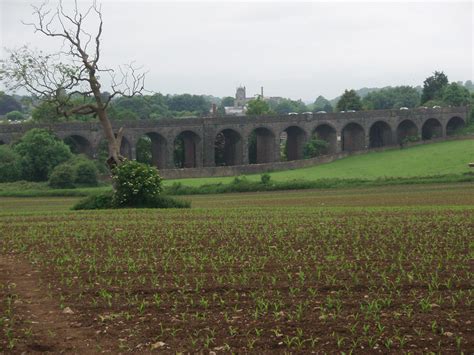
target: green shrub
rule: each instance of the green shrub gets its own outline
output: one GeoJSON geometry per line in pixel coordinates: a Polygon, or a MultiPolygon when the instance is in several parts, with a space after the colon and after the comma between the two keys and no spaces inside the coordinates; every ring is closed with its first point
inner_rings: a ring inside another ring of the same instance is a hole
{"type": "Polygon", "coordinates": [[[103,193],[91,195],[81,200],[72,207],[73,210],[84,210],[105,209],[110,209],[115,207],[114,200],[114,195],[113,191],[109,191],[103,193]]]}
{"type": "Polygon", "coordinates": [[[316,137],[312,137],[304,146],[303,150],[303,154],[304,158],[311,158],[319,156],[323,154],[327,151],[329,144],[326,140],[319,139],[316,137]]]}
{"type": "Polygon", "coordinates": [[[62,164],[55,167],[52,172],[49,179],[49,186],[62,189],[69,188],[74,188],[74,180],[75,178],[73,170],[69,164],[62,164]]]}
{"type": "Polygon", "coordinates": [[[117,205],[122,206],[142,206],[147,205],[156,199],[162,191],[162,178],[160,177],[156,168],[145,164],[134,161],[126,161],[113,170],[113,178],[115,189],[115,197],[117,205]]]}
{"type": "Polygon", "coordinates": [[[89,186],[98,186],[98,170],[94,162],[90,160],[86,159],[82,159],[73,165],[73,167],[75,174],[75,178],[74,183],[89,186]]]}
{"type": "Polygon", "coordinates": [[[24,119],[24,117],[22,113],[18,111],[11,111],[6,114],[6,118],[9,120],[14,121],[18,121],[24,119]]]}
{"type": "MultiPolygon", "coordinates": [[[[73,206],[72,210],[85,210],[106,209],[119,208],[114,197],[114,193],[111,191],[103,193],[92,195],[80,200],[77,204],[73,206]]],[[[149,208],[190,208],[191,205],[189,201],[185,201],[176,199],[168,196],[159,195],[152,199],[147,199],[146,202],[134,207],[149,208]]]]}
{"type": "Polygon", "coordinates": [[[271,178],[270,174],[266,173],[265,173],[260,176],[261,180],[261,183],[265,185],[269,183],[271,179],[271,178]]]}
{"type": "Polygon", "coordinates": [[[192,204],[188,201],[181,200],[173,198],[169,196],[163,195],[159,195],[152,199],[148,199],[145,204],[139,206],[137,207],[156,208],[190,208],[192,204]]]}
{"type": "Polygon", "coordinates": [[[68,160],[72,157],[69,147],[52,133],[44,129],[34,128],[25,133],[17,144],[12,147],[21,157],[20,161],[23,179],[30,181],[47,181],[49,176],[54,168],[58,165],[68,160]]]}
{"type": "Polygon", "coordinates": [[[0,145],[0,182],[10,182],[19,180],[21,177],[20,156],[7,145],[0,145]]]}

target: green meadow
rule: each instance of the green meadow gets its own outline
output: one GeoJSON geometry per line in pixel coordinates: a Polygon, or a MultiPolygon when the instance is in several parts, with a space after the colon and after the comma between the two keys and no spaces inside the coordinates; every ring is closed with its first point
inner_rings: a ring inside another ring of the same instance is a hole
{"type": "MultiPolygon", "coordinates": [[[[396,149],[380,152],[372,152],[362,155],[352,156],[332,162],[311,167],[270,173],[272,180],[281,182],[292,180],[297,180],[342,179],[371,179],[421,177],[438,175],[461,174],[474,170],[468,167],[468,162],[474,161],[474,139],[452,141],[421,145],[403,149],[396,149]]],[[[228,183],[232,181],[234,177],[216,177],[212,178],[202,178],[171,180],[164,181],[166,185],[179,182],[187,186],[198,186],[206,184],[228,183]]],[[[260,179],[260,174],[246,176],[249,180],[256,181],[260,179]]]]}

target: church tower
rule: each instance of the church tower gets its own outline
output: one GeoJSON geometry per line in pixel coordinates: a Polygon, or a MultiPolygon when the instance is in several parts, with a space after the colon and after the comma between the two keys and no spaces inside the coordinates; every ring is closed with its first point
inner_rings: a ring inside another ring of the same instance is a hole
{"type": "Polygon", "coordinates": [[[237,88],[235,98],[235,102],[234,106],[237,107],[241,107],[245,106],[247,100],[246,99],[246,90],[245,86],[243,87],[241,86],[237,88]]]}

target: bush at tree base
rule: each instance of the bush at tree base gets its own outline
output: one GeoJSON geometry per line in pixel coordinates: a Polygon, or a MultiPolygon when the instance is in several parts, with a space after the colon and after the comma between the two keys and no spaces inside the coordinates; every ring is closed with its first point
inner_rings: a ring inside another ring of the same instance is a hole
{"type": "MultiPolygon", "coordinates": [[[[86,210],[109,209],[124,207],[131,207],[133,206],[120,206],[116,201],[113,190],[108,192],[89,196],[79,201],[72,209],[75,210],[86,210]]],[[[173,198],[169,196],[159,195],[152,199],[148,199],[145,203],[132,207],[146,208],[191,208],[191,202],[173,198]]]]}
{"type": "Polygon", "coordinates": [[[112,170],[112,174],[115,190],[115,195],[116,203],[120,206],[136,206],[145,205],[150,201],[154,200],[162,191],[161,178],[156,168],[136,161],[127,160],[112,170]]]}
{"type": "Polygon", "coordinates": [[[152,208],[190,208],[190,202],[186,201],[177,200],[168,196],[161,195],[162,189],[162,178],[160,177],[157,169],[142,163],[127,160],[112,171],[115,191],[96,195],[90,196],[76,204],[73,209],[77,210],[86,209],[100,209],[129,207],[152,208]]]}

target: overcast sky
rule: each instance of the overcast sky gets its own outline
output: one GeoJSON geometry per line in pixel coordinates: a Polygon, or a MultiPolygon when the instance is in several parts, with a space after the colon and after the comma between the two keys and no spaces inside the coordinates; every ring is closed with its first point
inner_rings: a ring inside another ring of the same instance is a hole
{"type": "MultiPolygon", "coordinates": [[[[111,67],[132,61],[142,64],[148,71],[146,86],[150,90],[167,94],[184,93],[234,96],[236,87],[241,84],[247,86],[247,96],[256,95],[264,85],[265,96],[280,96],[313,101],[319,94],[331,99],[339,95],[347,88],[376,87],[403,85],[422,85],[424,79],[436,70],[443,70],[451,81],[473,80],[473,6],[471,1],[459,2],[330,2],[192,2],[130,1],[107,1],[102,1],[104,27],[101,63],[111,67]]],[[[58,42],[33,33],[33,29],[22,24],[33,20],[30,4],[39,2],[18,0],[0,0],[2,57],[6,55],[3,48],[16,48],[24,44],[47,51],[58,50],[58,42]]],[[[78,5],[83,6],[91,2],[81,1],[78,5]]]]}

